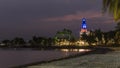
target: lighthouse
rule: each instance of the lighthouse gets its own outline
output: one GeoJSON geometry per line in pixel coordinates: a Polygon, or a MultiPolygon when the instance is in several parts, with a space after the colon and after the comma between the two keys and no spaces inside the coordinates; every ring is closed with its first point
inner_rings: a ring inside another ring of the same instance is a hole
{"type": "Polygon", "coordinates": [[[87,24],[86,23],[86,19],[84,18],[83,17],[82,21],[80,33],[80,36],[81,38],[82,34],[87,34],[88,36],[87,24]]]}

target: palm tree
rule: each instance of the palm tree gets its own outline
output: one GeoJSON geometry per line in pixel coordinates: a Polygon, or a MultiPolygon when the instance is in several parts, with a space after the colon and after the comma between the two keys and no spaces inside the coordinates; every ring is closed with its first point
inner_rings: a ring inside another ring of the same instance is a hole
{"type": "Polygon", "coordinates": [[[109,40],[109,36],[107,32],[105,32],[103,33],[104,39],[104,43],[106,46],[109,40]]]}
{"type": "Polygon", "coordinates": [[[98,29],[94,31],[95,35],[95,36],[97,40],[98,45],[101,45],[102,43],[102,31],[99,29],[98,29]]]}
{"type": "Polygon", "coordinates": [[[95,34],[91,31],[89,35],[88,35],[84,33],[81,38],[81,40],[82,40],[86,42],[90,45],[92,45],[92,43],[96,43],[95,36],[95,34]]]}
{"type": "Polygon", "coordinates": [[[120,44],[120,31],[117,31],[115,35],[115,42],[116,44],[120,44]]]}
{"type": "Polygon", "coordinates": [[[120,20],[120,0],[103,0],[103,12],[107,12],[107,11],[113,15],[115,21],[116,21],[120,20]]]}

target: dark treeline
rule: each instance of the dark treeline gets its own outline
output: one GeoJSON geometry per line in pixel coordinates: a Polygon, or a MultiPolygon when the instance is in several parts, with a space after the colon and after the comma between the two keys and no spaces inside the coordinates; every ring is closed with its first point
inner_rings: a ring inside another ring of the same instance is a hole
{"type": "Polygon", "coordinates": [[[34,47],[45,46],[49,46],[53,45],[53,39],[52,38],[48,38],[42,37],[33,36],[31,40],[27,41],[20,37],[17,37],[12,40],[5,40],[1,41],[1,47],[34,47]]]}
{"type": "MultiPolygon", "coordinates": [[[[76,43],[79,39],[80,40],[87,42],[89,46],[94,45],[92,44],[96,45],[100,45],[111,46],[109,45],[119,46],[120,44],[120,23],[118,23],[116,27],[116,30],[107,32],[103,32],[99,29],[92,31],[91,30],[89,35],[84,34],[83,33],[82,38],[78,39],[79,38],[75,38],[75,37],[72,32],[72,31],[68,29],[64,29],[60,31],[57,31],[54,37],[50,38],[44,37],[33,36],[31,40],[27,41],[20,37],[17,37],[11,40],[6,40],[8,39],[1,41],[0,47],[10,47],[8,48],[17,47],[22,47],[37,48],[51,47],[54,46],[61,46],[61,44],[65,42],[69,43],[66,45],[69,45],[74,46],[72,45],[77,46],[79,45],[76,43]]],[[[62,46],[64,46],[63,44],[62,46]]]]}
{"type": "Polygon", "coordinates": [[[92,31],[91,30],[89,35],[83,34],[83,35],[81,39],[87,42],[88,42],[89,45],[92,45],[92,43],[95,43],[95,45],[103,45],[108,46],[112,45],[116,46],[120,45],[120,23],[117,23],[116,29],[112,31],[107,32],[103,32],[99,29],[92,31]]]}

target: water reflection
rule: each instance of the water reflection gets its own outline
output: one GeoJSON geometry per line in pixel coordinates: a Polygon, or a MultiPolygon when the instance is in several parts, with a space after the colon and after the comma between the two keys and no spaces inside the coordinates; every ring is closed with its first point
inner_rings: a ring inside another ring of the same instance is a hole
{"type": "Polygon", "coordinates": [[[61,51],[66,52],[83,52],[92,51],[89,49],[61,49],[61,51]]]}
{"type": "Polygon", "coordinates": [[[61,50],[64,54],[64,56],[68,56],[73,55],[80,54],[91,51],[90,49],[61,49],[61,50]]]}
{"type": "Polygon", "coordinates": [[[64,58],[70,56],[74,56],[75,55],[84,53],[86,51],[91,51],[88,49],[68,49],[54,50],[38,50],[26,49],[28,50],[24,49],[20,50],[22,49],[15,49],[17,50],[11,49],[6,50],[8,49],[2,50],[4,49],[0,50],[0,58],[1,56],[0,61],[0,68],[10,68],[10,67],[22,65],[36,62],[48,61],[56,59],[64,58]]]}

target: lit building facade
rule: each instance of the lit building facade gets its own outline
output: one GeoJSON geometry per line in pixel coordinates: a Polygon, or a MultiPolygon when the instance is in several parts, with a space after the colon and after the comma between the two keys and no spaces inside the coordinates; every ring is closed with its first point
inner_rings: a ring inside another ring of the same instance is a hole
{"type": "Polygon", "coordinates": [[[83,17],[82,22],[80,32],[80,39],[77,41],[76,42],[78,45],[83,46],[88,45],[88,43],[82,40],[81,39],[83,34],[89,35],[90,33],[87,29],[86,19],[84,18],[83,17]]]}
{"type": "Polygon", "coordinates": [[[61,46],[64,45],[75,45],[84,46],[88,46],[88,43],[85,41],[81,40],[83,34],[89,35],[90,33],[91,32],[87,30],[87,28],[86,19],[84,18],[83,17],[82,22],[80,32],[80,36],[79,40],[75,41],[76,42],[71,42],[63,38],[62,40],[61,38],[61,42],[59,38],[58,41],[60,41],[55,44],[61,46]]]}
{"type": "Polygon", "coordinates": [[[89,32],[87,29],[86,19],[84,18],[83,17],[82,21],[80,33],[80,38],[82,35],[83,34],[87,34],[88,36],[89,32]]]}

